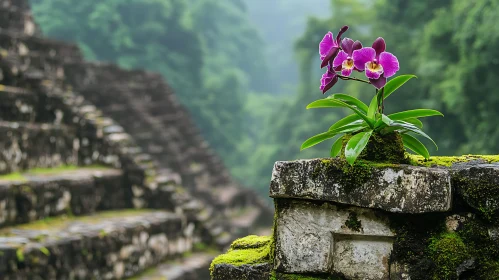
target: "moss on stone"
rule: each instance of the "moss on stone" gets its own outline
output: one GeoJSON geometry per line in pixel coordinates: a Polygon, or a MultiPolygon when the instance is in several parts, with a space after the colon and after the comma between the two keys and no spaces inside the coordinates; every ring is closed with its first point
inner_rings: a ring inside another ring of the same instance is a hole
{"type": "Polygon", "coordinates": [[[354,212],[350,212],[348,218],[345,222],[345,226],[350,229],[354,231],[360,232],[362,229],[362,224],[360,220],[358,219],[357,215],[358,214],[354,212]]]}
{"type": "Polygon", "coordinates": [[[422,157],[417,155],[407,154],[407,157],[411,165],[420,166],[430,167],[435,166],[442,166],[449,167],[456,163],[461,163],[473,161],[480,160],[484,161],[488,163],[492,163],[499,162],[499,155],[474,155],[452,156],[435,156],[431,157],[427,160],[422,157]]]}
{"type": "Polygon", "coordinates": [[[457,279],[457,275],[456,271],[459,265],[471,257],[466,246],[459,235],[453,232],[451,233],[444,233],[436,237],[432,238],[428,248],[430,258],[433,260],[436,266],[436,270],[433,275],[433,280],[450,279],[457,279]]]}
{"type": "MultiPolygon", "coordinates": [[[[25,224],[18,225],[11,227],[4,228],[0,230],[0,236],[12,236],[12,232],[16,230],[54,230],[66,227],[68,225],[73,222],[97,223],[111,218],[130,217],[152,212],[154,210],[140,209],[126,209],[122,210],[118,210],[108,211],[99,212],[93,215],[76,217],[64,215],[65,216],[51,217],[25,224]]],[[[34,237],[38,239],[42,237],[38,235],[34,237]]]]}
{"type": "Polygon", "coordinates": [[[316,165],[312,173],[312,179],[315,180],[327,176],[331,176],[331,174],[335,174],[342,186],[344,186],[347,193],[359,186],[363,185],[372,178],[372,175],[375,168],[385,168],[389,167],[394,168],[402,168],[400,164],[381,162],[376,162],[364,160],[357,160],[353,166],[349,165],[344,158],[336,158],[334,159],[322,159],[320,164],[316,165]]]}
{"type": "Polygon", "coordinates": [[[467,175],[469,174],[459,175],[455,174],[452,178],[452,184],[455,188],[457,192],[465,202],[476,210],[490,223],[499,224],[497,217],[499,214],[498,203],[499,205],[499,185],[489,177],[493,175],[490,175],[481,173],[475,175],[472,181],[467,175]]]}
{"type": "Polygon", "coordinates": [[[24,182],[28,180],[26,176],[33,175],[39,175],[43,176],[48,175],[55,175],[62,174],[66,172],[84,169],[101,170],[105,170],[110,168],[105,166],[99,165],[80,166],[68,165],[61,165],[61,166],[49,168],[36,168],[25,170],[22,172],[15,172],[7,174],[0,175],[0,180],[9,181],[19,181],[24,182]]]}
{"type": "Polygon", "coordinates": [[[269,263],[271,259],[271,237],[269,236],[260,237],[252,235],[247,237],[236,240],[231,246],[227,253],[220,255],[213,260],[210,266],[210,274],[213,275],[213,272],[216,265],[221,264],[227,264],[237,266],[265,263],[269,263]]]}
{"type": "Polygon", "coordinates": [[[249,235],[249,236],[241,238],[238,239],[233,242],[230,247],[232,249],[240,249],[259,248],[268,245],[271,241],[271,237],[267,236],[266,236],[249,235]]]}
{"type": "Polygon", "coordinates": [[[375,162],[396,163],[409,163],[405,155],[405,149],[402,140],[401,136],[397,133],[392,133],[384,135],[374,133],[371,137],[366,147],[359,156],[358,159],[361,159],[375,162]]]}

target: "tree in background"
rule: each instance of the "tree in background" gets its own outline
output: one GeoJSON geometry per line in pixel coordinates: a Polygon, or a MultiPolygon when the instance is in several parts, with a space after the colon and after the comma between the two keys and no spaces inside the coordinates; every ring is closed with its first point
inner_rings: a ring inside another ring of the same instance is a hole
{"type": "Polygon", "coordinates": [[[242,0],[84,0],[32,0],[33,12],[44,33],[58,39],[78,43],[87,59],[114,62],[125,68],[141,68],[162,73],[170,85],[175,89],[180,100],[189,109],[198,125],[208,141],[222,157],[228,166],[242,165],[247,154],[235,152],[245,138],[246,126],[244,111],[247,93],[251,91],[263,91],[271,87],[266,63],[263,54],[263,44],[258,31],[251,23],[247,15],[246,8],[242,0]]]}
{"type": "MultiPolygon", "coordinates": [[[[399,90],[405,91],[392,97],[387,108],[397,111],[418,107],[431,108],[444,112],[445,118],[424,123],[425,128],[441,148],[431,154],[451,155],[465,153],[498,153],[499,131],[495,128],[498,117],[499,97],[494,90],[499,71],[499,26],[499,2],[492,0],[424,0],[418,1],[396,0],[330,0],[330,5],[319,5],[320,0],[313,0],[318,6],[305,9],[301,0],[264,1],[254,0],[32,0],[36,17],[44,32],[53,37],[79,43],[88,59],[114,61],[127,68],[138,67],[161,72],[177,92],[180,99],[189,109],[209,142],[222,156],[234,175],[248,186],[256,187],[266,193],[273,163],[278,160],[328,156],[330,150],[327,143],[316,149],[300,153],[298,148],[305,139],[326,129],[330,123],[344,116],[347,112],[306,111],[303,105],[320,97],[319,80],[322,73],[313,61],[317,60],[317,45],[327,31],[350,25],[349,35],[369,43],[375,40],[368,35],[376,28],[390,44],[389,49],[396,53],[402,66],[401,73],[416,73],[420,79],[399,90]],[[328,14],[326,18],[311,18],[296,42],[293,56],[290,48],[285,49],[297,32],[293,24],[302,20],[304,11],[317,8],[328,14]],[[281,84],[289,84],[295,86],[288,91],[281,84]],[[248,11],[253,19],[258,19],[257,23],[251,23],[248,11]]],[[[340,81],[334,92],[348,92],[363,100],[372,98],[369,85],[357,83],[344,84],[340,81]]]]}

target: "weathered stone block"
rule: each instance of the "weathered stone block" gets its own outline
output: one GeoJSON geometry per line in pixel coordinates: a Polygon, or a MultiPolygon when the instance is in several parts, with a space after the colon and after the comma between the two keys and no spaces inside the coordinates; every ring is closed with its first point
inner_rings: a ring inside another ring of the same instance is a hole
{"type": "Polygon", "coordinates": [[[283,198],[306,199],[335,202],[363,207],[374,208],[392,212],[411,213],[443,212],[450,210],[452,194],[449,171],[441,168],[429,168],[406,165],[387,165],[371,164],[357,165],[353,167],[348,166],[345,162],[339,159],[315,159],[287,162],[275,162],[270,188],[270,196],[274,198],[283,198]]]}
{"type": "Polygon", "coordinates": [[[341,273],[354,279],[385,279],[389,273],[389,265],[388,261],[393,244],[394,234],[388,224],[388,219],[379,211],[354,207],[342,207],[326,202],[319,203],[310,201],[286,200],[276,200],[277,212],[275,239],[275,258],[274,267],[278,272],[295,273],[341,273]],[[379,278],[368,278],[374,275],[379,278]]]}

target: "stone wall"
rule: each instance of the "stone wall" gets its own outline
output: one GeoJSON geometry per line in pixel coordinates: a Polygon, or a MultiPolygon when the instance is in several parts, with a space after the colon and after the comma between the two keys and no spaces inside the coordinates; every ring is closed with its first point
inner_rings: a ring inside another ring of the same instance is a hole
{"type": "MultiPolygon", "coordinates": [[[[231,250],[213,261],[212,279],[223,279],[235,273],[240,276],[231,279],[247,279],[254,269],[259,269],[259,276],[251,279],[309,279],[390,280],[409,279],[499,279],[499,240],[498,236],[499,216],[499,156],[466,156],[453,158],[433,158],[434,165],[416,157],[410,158],[414,165],[384,164],[362,161],[351,167],[342,159],[323,159],[277,162],[274,167],[269,195],[274,198],[276,213],[270,248],[265,256],[255,259],[255,252],[249,253],[245,250],[231,250]],[[267,270],[261,270],[262,266],[267,264],[267,270]]],[[[253,248],[264,248],[256,243],[253,248]]]]}

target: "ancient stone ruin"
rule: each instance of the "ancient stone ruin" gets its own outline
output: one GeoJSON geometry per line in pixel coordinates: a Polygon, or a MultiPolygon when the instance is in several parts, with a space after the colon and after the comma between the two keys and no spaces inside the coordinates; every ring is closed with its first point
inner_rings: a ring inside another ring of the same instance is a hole
{"type": "Polygon", "coordinates": [[[499,157],[491,156],[435,157],[426,162],[416,157],[410,156],[411,164],[385,164],[363,161],[352,167],[343,159],[318,159],[275,163],[270,186],[270,196],[274,199],[275,213],[273,235],[269,237],[250,236],[235,241],[227,253],[216,258],[211,265],[212,279],[345,279],[353,280],[446,279],[499,279],[499,157]]]}
{"type": "Polygon", "coordinates": [[[85,62],[77,46],[43,38],[31,15],[27,0],[0,0],[0,279],[119,279],[139,275],[137,279],[209,279],[208,266],[215,252],[229,245],[230,241],[256,230],[270,228],[273,212],[255,193],[238,185],[201,136],[186,110],[178,102],[173,92],[160,75],[141,71],[127,71],[113,65],[85,62]],[[146,276],[139,274],[150,268],[146,276]]]}

